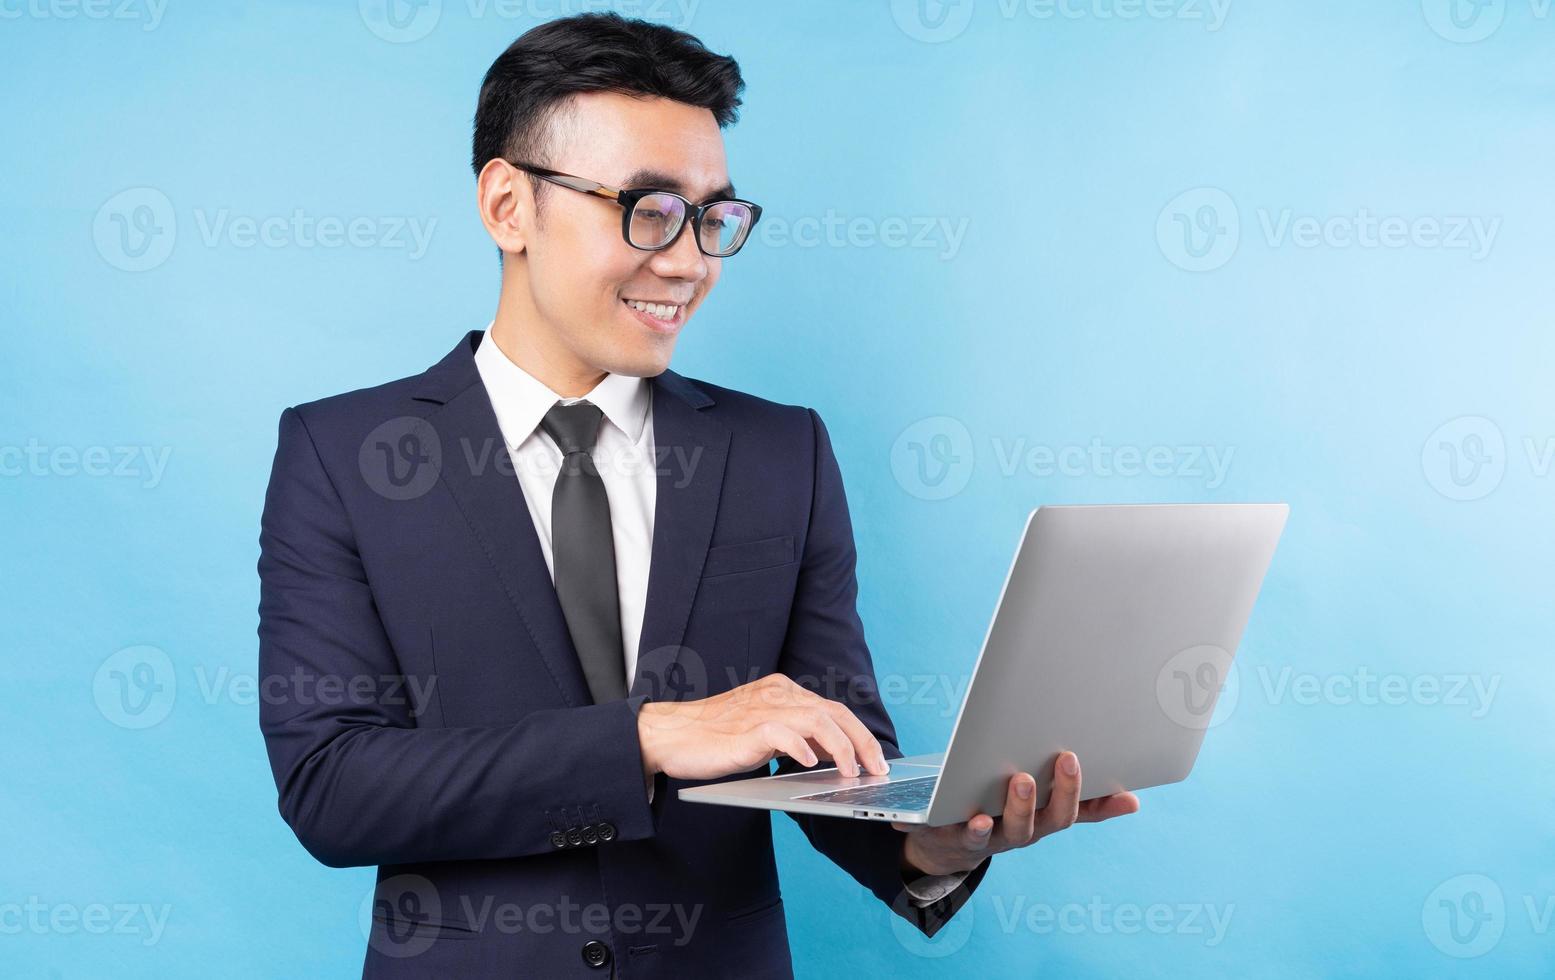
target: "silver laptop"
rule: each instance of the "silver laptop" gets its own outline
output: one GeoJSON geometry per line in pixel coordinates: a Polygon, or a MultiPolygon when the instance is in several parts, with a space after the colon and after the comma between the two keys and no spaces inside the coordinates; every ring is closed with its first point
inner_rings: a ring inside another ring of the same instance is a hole
{"type": "Polygon", "coordinates": [[[1038,807],[1048,802],[1053,764],[1060,750],[1074,750],[1082,765],[1082,800],[1179,781],[1191,771],[1288,515],[1286,504],[1192,504],[1184,505],[1044,506],[1029,514],[945,752],[893,760],[888,775],[845,777],[832,768],[683,788],[681,800],[936,826],[963,822],[980,812],[1001,815],[1009,777],[1024,770],[1036,778],[1038,807]]]}

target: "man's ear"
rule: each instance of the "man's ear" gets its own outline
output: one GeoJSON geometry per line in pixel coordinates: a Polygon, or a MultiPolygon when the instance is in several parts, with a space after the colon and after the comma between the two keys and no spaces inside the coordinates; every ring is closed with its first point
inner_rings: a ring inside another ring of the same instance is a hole
{"type": "Polygon", "coordinates": [[[501,158],[492,158],[480,171],[477,181],[477,205],[482,222],[492,239],[503,253],[522,253],[534,221],[534,200],[530,182],[521,172],[501,158]]]}

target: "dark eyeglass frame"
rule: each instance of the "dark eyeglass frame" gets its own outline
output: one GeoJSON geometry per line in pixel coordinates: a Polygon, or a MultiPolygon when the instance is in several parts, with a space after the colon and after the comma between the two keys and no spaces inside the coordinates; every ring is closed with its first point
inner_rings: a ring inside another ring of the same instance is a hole
{"type": "Polygon", "coordinates": [[[700,252],[710,257],[726,258],[737,254],[748,240],[761,215],[761,207],[749,201],[737,198],[722,198],[699,205],[679,194],[665,189],[647,188],[620,189],[581,177],[521,162],[509,160],[509,164],[540,179],[577,191],[594,195],[613,201],[622,207],[622,237],[630,247],[644,251],[659,251],[672,247],[689,225],[696,231],[694,238],[700,252]],[[641,246],[631,240],[631,221],[633,212],[639,200],[652,195],[663,195],[675,198],[684,204],[686,218],[667,242],[658,246],[641,246]],[[712,252],[703,245],[701,223],[705,212],[718,204],[739,203],[749,209],[751,218],[737,244],[729,252],[712,252]]]}

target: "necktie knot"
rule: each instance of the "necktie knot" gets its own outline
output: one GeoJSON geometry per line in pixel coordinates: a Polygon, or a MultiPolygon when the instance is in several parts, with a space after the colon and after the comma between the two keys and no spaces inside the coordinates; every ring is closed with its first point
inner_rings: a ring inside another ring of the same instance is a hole
{"type": "Polygon", "coordinates": [[[541,421],[541,426],[556,443],[566,457],[579,452],[586,453],[591,452],[596,443],[603,412],[599,407],[584,400],[568,405],[558,403],[551,407],[541,421]]]}

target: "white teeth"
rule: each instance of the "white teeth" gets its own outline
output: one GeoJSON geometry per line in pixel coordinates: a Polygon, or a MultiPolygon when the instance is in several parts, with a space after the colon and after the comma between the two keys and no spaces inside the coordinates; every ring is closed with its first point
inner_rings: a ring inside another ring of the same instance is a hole
{"type": "Polygon", "coordinates": [[[626,300],[627,304],[638,310],[642,311],[661,319],[670,320],[674,318],[678,312],[679,306],[675,305],[653,304],[635,300],[626,300]]]}

